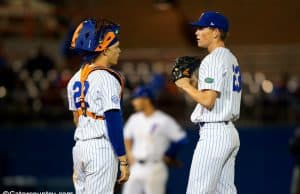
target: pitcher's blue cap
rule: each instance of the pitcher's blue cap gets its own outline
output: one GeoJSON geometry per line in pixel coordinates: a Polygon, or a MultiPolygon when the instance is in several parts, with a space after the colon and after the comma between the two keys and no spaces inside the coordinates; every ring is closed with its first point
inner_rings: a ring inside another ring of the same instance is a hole
{"type": "Polygon", "coordinates": [[[208,27],[217,28],[223,30],[224,32],[228,32],[229,30],[229,24],[228,20],[225,16],[218,12],[210,11],[209,11],[202,13],[203,14],[199,17],[198,21],[191,23],[192,26],[199,27],[208,27]]]}
{"type": "Polygon", "coordinates": [[[150,88],[142,86],[137,87],[135,90],[134,89],[132,96],[131,94],[131,99],[138,98],[149,98],[150,100],[154,100],[154,96],[153,93],[150,88]]]}

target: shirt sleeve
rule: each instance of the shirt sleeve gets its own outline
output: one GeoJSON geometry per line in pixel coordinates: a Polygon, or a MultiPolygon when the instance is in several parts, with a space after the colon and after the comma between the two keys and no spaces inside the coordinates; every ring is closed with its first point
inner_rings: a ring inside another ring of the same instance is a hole
{"type": "Polygon", "coordinates": [[[185,136],[186,138],[186,132],[182,130],[182,128],[180,126],[174,119],[170,118],[169,118],[167,123],[166,132],[165,130],[167,137],[168,135],[168,137],[172,142],[176,142],[184,138],[185,136]]]}
{"type": "Polygon", "coordinates": [[[212,56],[203,61],[204,62],[200,65],[199,74],[199,78],[200,82],[199,89],[204,90],[204,89],[208,89],[216,91],[221,92],[223,84],[223,78],[225,74],[224,70],[223,69],[222,61],[219,59],[213,56],[212,56]]]}
{"type": "Polygon", "coordinates": [[[75,106],[74,97],[73,87],[73,83],[72,80],[70,80],[67,86],[67,94],[68,98],[69,110],[71,111],[75,111],[77,110],[75,106]]]}
{"type": "Polygon", "coordinates": [[[133,119],[131,115],[125,124],[124,127],[124,138],[127,139],[133,139],[133,119]]]}
{"type": "Polygon", "coordinates": [[[102,111],[105,112],[108,110],[115,109],[121,109],[120,101],[121,101],[120,95],[121,91],[121,87],[119,81],[114,76],[109,73],[105,71],[101,71],[101,75],[98,81],[96,81],[100,84],[99,89],[100,87],[100,93],[101,97],[100,98],[102,106],[102,111]]]}

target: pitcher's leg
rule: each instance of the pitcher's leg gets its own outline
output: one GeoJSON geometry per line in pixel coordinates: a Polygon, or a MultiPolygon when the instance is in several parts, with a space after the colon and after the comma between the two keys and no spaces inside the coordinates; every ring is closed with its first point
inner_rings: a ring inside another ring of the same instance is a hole
{"type": "Polygon", "coordinates": [[[222,170],[221,176],[217,187],[216,193],[221,194],[236,194],[237,192],[237,190],[234,183],[235,169],[235,163],[237,152],[238,154],[239,147],[235,148],[230,156],[226,162],[222,170]]]}
{"type": "Polygon", "coordinates": [[[223,158],[219,157],[216,152],[215,153],[211,147],[214,145],[210,142],[199,141],[196,148],[194,152],[192,163],[190,170],[189,180],[186,194],[213,194],[220,177],[223,162],[223,158]]]}
{"type": "Polygon", "coordinates": [[[232,131],[225,125],[215,124],[217,125],[212,125],[206,128],[202,128],[200,132],[200,138],[198,142],[197,146],[194,152],[190,173],[187,191],[187,194],[215,194],[218,182],[219,182],[223,167],[232,152],[232,149],[236,138],[232,139],[232,131]]]}

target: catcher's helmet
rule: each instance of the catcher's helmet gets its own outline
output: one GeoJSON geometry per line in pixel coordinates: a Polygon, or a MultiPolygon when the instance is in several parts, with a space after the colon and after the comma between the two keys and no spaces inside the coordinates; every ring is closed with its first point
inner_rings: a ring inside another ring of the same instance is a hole
{"type": "Polygon", "coordinates": [[[96,20],[92,19],[88,19],[80,23],[73,34],[71,45],[71,48],[77,50],[81,51],[94,52],[100,52],[104,50],[118,41],[117,35],[118,35],[120,28],[120,26],[113,23],[107,20],[103,20],[101,21],[101,25],[99,29],[97,29],[97,24],[96,20]]]}

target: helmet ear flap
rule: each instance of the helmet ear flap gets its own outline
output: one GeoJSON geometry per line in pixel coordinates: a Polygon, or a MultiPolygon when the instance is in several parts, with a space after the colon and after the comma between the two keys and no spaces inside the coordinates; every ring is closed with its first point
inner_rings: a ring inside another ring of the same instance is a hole
{"type": "Polygon", "coordinates": [[[99,44],[96,48],[95,51],[99,51],[100,52],[109,47],[109,44],[112,43],[113,39],[115,39],[116,35],[112,32],[109,31],[109,32],[105,34],[105,35],[101,40],[99,44]]]}
{"type": "Polygon", "coordinates": [[[119,33],[120,29],[120,25],[116,24],[113,22],[106,19],[102,19],[99,23],[100,23],[99,34],[99,43],[105,42],[106,41],[110,41],[110,38],[113,38],[111,34],[108,37],[107,34],[111,32],[112,33],[116,36],[113,37],[116,37],[119,33]]]}

